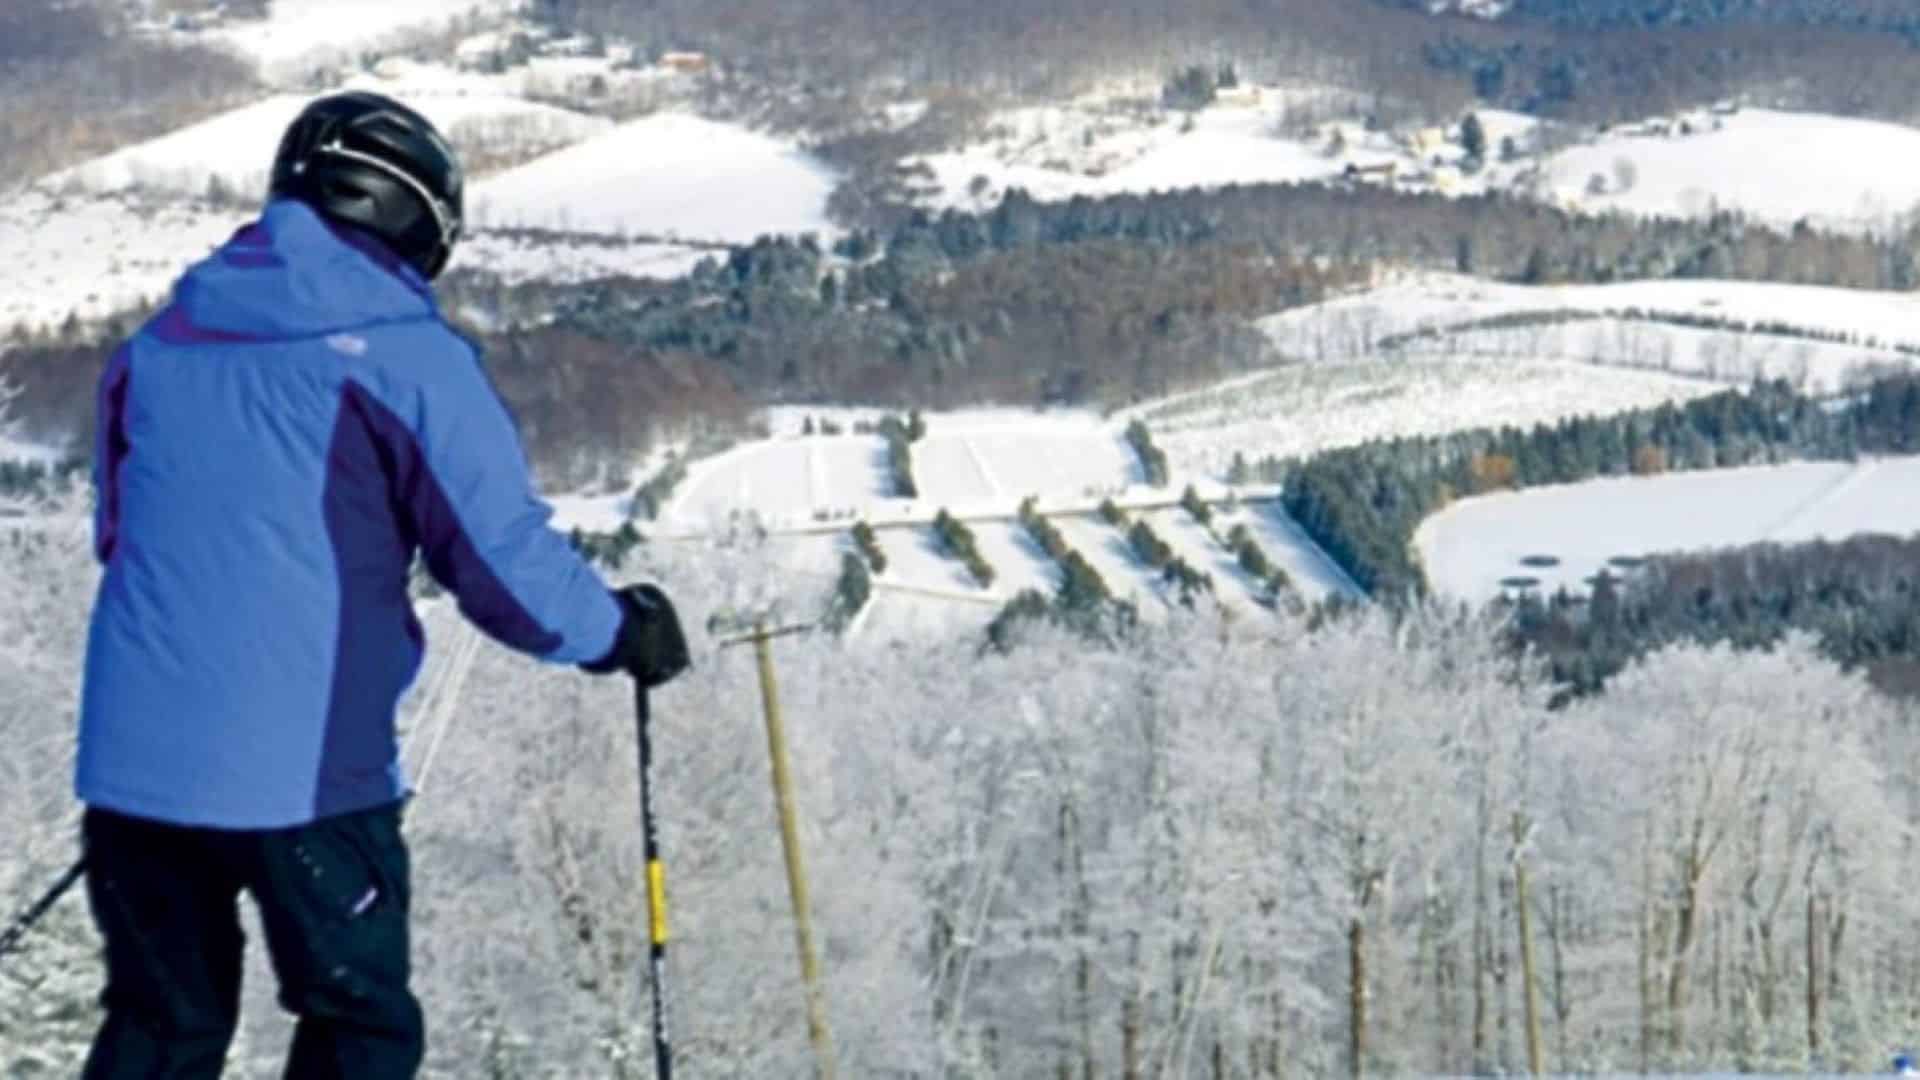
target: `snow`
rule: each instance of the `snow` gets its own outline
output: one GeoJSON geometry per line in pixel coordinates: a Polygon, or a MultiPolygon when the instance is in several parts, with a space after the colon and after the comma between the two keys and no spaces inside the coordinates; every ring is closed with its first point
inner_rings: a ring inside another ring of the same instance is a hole
{"type": "MultiPolygon", "coordinates": [[[[25,190],[0,202],[0,284],[0,327],[58,325],[71,314],[84,322],[116,315],[165,298],[177,276],[255,217],[256,209],[216,207],[194,200],[122,194],[63,196],[44,190],[25,190]]],[[[684,274],[711,252],[679,246],[579,238],[543,238],[481,230],[469,235],[456,250],[452,267],[493,273],[512,283],[536,279],[575,282],[617,274],[664,279],[684,274]]]]}
{"type": "Polygon", "coordinates": [[[791,436],[749,443],[691,464],[662,518],[681,526],[703,527],[728,518],[733,512],[751,510],[771,527],[791,527],[819,521],[816,513],[829,513],[851,524],[855,511],[875,505],[904,505],[907,501],[890,498],[883,441],[872,435],[840,435],[836,436],[791,436]]]}
{"type": "Polygon", "coordinates": [[[203,204],[115,195],[68,198],[30,189],[0,202],[0,287],[0,326],[54,326],[72,314],[84,321],[103,318],[166,296],[175,278],[192,262],[203,257],[253,216],[247,211],[214,209],[203,204]]]}
{"type": "Polygon", "coordinates": [[[1353,357],[1374,352],[1383,338],[1424,330],[1453,327],[1497,316],[1562,311],[1625,317],[1633,313],[1715,319],[1741,324],[1784,323],[1810,331],[1878,339],[1883,342],[1920,345],[1920,294],[1761,282],[1690,279],[1647,280],[1605,284],[1519,286],[1452,274],[1416,273],[1355,294],[1262,319],[1260,325],[1283,353],[1305,359],[1353,357]]]}
{"type": "MultiPolygon", "coordinates": [[[[43,179],[42,184],[62,191],[117,191],[129,189],[200,197],[216,182],[232,195],[257,200],[266,190],[274,153],[285,130],[311,99],[310,95],[275,95],[143,143],[124,148],[43,179]]],[[[392,96],[417,109],[471,156],[558,148],[610,129],[610,121],[480,87],[409,80],[384,80],[368,76],[352,80],[341,89],[370,89],[392,96]]]]}
{"type": "Polygon", "coordinates": [[[564,532],[576,529],[590,533],[614,533],[630,520],[632,501],[631,492],[607,495],[562,494],[545,496],[553,511],[550,523],[552,528],[564,532]]]}
{"type": "MultiPolygon", "coordinates": [[[[1024,422],[1006,422],[968,427],[957,432],[993,480],[998,494],[1017,500],[1027,495],[1068,494],[1090,497],[1118,493],[1128,485],[1142,481],[1135,455],[1122,438],[1119,429],[1086,413],[1041,414],[1024,422]]],[[[930,418],[927,443],[946,436],[937,420],[930,418]]]]}
{"type": "Polygon", "coordinates": [[[1017,521],[979,521],[968,523],[980,554],[996,573],[994,590],[1008,599],[1025,589],[1033,589],[1049,595],[1057,588],[1061,577],[1058,568],[1017,521]]]}
{"type": "Polygon", "coordinates": [[[1122,415],[1140,417],[1149,425],[1175,476],[1225,478],[1237,452],[1250,464],[1264,457],[1298,457],[1381,438],[1443,434],[1477,428],[1548,423],[1572,416],[1609,414],[1688,400],[1723,390],[1715,383],[1653,371],[1602,368],[1571,361],[1463,357],[1452,359],[1412,358],[1292,364],[1137,407],[1122,415]]]}
{"type": "Polygon", "coordinates": [[[1603,317],[1555,325],[1496,330],[1477,330],[1408,342],[1407,353],[1522,359],[1555,358],[1688,374],[1739,386],[1760,378],[1785,379],[1812,392],[1828,393],[1847,388],[1858,371],[1909,365],[1913,358],[1893,350],[1785,336],[1702,329],[1603,317]]]}
{"type": "Polygon", "coordinates": [[[1224,537],[1237,524],[1244,524],[1271,563],[1286,572],[1296,590],[1311,602],[1337,595],[1352,599],[1362,598],[1363,591],[1291,518],[1280,506],[1273,502],[1243,503],[1236,509],[1215,508],[1215,529],[1224,537]]]}
{"type": "Polygon", "coordinates": [[[836,182],[833,171],[787,142],[734,125],[676,112],[651,115],[477,184],[468,196],[470,214],[478,224],[536,226],[565,230],[743,243],[767,233],[838,235],[825,214],[826,201],[836,182]]]}
{"type": "Polygon", "coordinates": [[[266,78],[287,81],[303,79],[316,69],[356,61],[363,52],[376,52],[411,39],[446,31],[464,17],[510,12],[516,5],[516,0],[274,0],[267,20],[239,20],[202,34],[201,38],[222,44],[257,61],[266,78]]]}
{"type": "Polygon", "coordinates": [[[909,584],[922,589],[978,594],[980,587],[960,561],[942,552],[935,531],[929,526],[907,526],[875,530],[888,561],[886,572],[878,576],[878,580],[909,584]]]}
{"type": "MultiPolygon", "coordinates": [[[[68,455],[59,448],[48,444],[17,439],[6,434],[4,424],[0,422],[0,462],[8,462],[49,465],[55,465],[64,461],[68,455]]],[[[0,409],[0,416],[4,416],[4,409],[0,409]]]]}
{"type": "MultiPolygon", "coordinates": [[[[1168,113],[1158,110],[1047,106],[1012,110],[996,117],[997,136],[984,143],[914,159],[932,171],[935,188],[926,195],[934,205],[970,208],[992,205],[1009,189],[1018,186],[1042,201],[1244,183],[1297,182],[1338,176],[1349,157],[1331,157],[1310,144],[1273,135],[1283,95],[1276,93],[1263,106],[1217,106],[1195,113],[1190,130],[1168,113]],[[985,189],[975,187],[976,176],[988,179],[985,189]]],[[[1379,147],[1373,157],[1393,156],[1379,147]]],[[[1373,160],[1362,152],[1355,160],[1373,160]]]]}
{"type": "Polygon", "coordinates": [[[1898,350],[1920,348],[1920,295],[1902,292],[1715,280],[1655,280],[1593,285],[1521,286],[1443,274],[1411,274],[1385,285],[1260,320],[1259,325],[1284,355],[1310,361],[1348,360],[1413,354],[1563,360],[1656,369],[1743,384],[1757,375],[1794,379],[1819,392],[1844,387],[1864,368],[1913,362],[1898,350]],[[1487,320],[1534,317],[1530,325],[1490,328],[1487,320]]]}
{"type": "Polygon", "coordinates": [[[1080,553],[1106,583],[1109,590],[1117,600],[1134,600],[1144,617],[1155,617],[1165,612],[1167,604],[1159,574],[1136,557],[1122,532],[1096,516],[1058,515],[1047,518],[1059,530],[1069,546],[1080,553]]]}
{"type": "Polygon", "coordinates": [[[1897,457],[1849,463],[1806,463],[1671,474],[1657,477],[1614,477],[1461,500],[1422,523],[1413,540],[1436,592],[1481,601],[1499,594],[1502,578],[1538,577],[1540,591],[1586,592],[1585,580],[1610,559],[1771,542],[1794,543],[1871,533],[1920,534],[1920,457],[1897,457]],[[1521,561],[1538,555],[1559,559],[1555,566],[1534,569],[1521,561]]]}
{"type": "Polygon", "coordinates": [[[1239,567],[1236,556],[1226,550],[1210,531],[1182,507],[1149,511],[1134,517],[1146,523],[1173,551],[1176,557],[1183,559],[1196,570],[1213,578],[1215,597],[1223,604],[1243,610],[1251,609],[1259,586],[1239,567]]]}
{"type": "Polygon", "coordinates": [[[1555,155],[1546,163],[1545,180],[1555,197],[1576,203],[1582,210],[1697,217],[1718,209],[1734,209],[1779,226],[1805,219],[1815,226],[1853,230],[1882,229],[1920,203],[1920,129],[1890,123],[1819,114],[1746,109],[1728,117],[1697,113],[1683,118],[1696,128],[1692,135],[1635,135],[1621,129],[1555,155]],[[1616,162],[1627,162],[1636,175],[1632,185],[1616,192],[1616,162]],[[1595,174],[1606,177],[1607,194],[1587,195],[1586,186],[1595,174]]]}

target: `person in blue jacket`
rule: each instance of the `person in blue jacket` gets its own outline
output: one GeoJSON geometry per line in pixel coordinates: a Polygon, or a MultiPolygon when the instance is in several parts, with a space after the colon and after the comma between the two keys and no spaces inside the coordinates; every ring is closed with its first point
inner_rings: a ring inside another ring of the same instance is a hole
{"type": "Polygon", "coordinates": [[[455,153],[424,118],[389,98],[357,92],[313,101],[283,136],[263,213],[178,281],[168,305],[113,354],[100,380],[95,454],[96,550],[104,570],[89,629],[76,766],[91,909],[106,946],[105,1018],[87,1062],[87,1078],[218,1077],[237,1023],[242,948],[237,896],[255,898],[285,1008],[298,1016],[287,1077],[412,1077],[424,1053],[422,1010],[408,988],[408,861],[399,822],[408,787],[397,760],[395,704],[417,673],[425,643],[407,591],[416,552],[469,619],[499,642],[542,659],[659,684],[687,666],[686,642],[666,596],[647,585],[612,592],[548,524],[550,509],[535,495],[515,428],[469,345],[442,319],[429,284],[446,265],[462,228],[463,178],[455,153]]]}

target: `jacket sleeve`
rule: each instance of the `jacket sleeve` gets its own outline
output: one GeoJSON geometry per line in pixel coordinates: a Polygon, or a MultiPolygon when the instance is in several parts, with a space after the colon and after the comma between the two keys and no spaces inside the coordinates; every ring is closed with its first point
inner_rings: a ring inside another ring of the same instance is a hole
{"type": "Polygon", "coordinates": [[[103,564],[110,560],[117,544],[120,522],[120,500],[119,473],[129,448],[125,430],[125,409],[130,380],[128,346],[122,344],[109,358],[98,384],[91,475],[95,498],[94,513],[94,548],[97,559],[103,564]]]}
{"type": "Polygon", "coordinates": [[[509,647],[559,664],[597,661],[611,650],[620,620],[619,607],[600,578],[564,538],[548,526],[552,509],[536,494],[515,426],[472,352],[463,345],[437,365],[420,390],[412,438],[417,454],[398,471],[402,500],[433,577],[457,597],[461,611],[485,632],[509,647]]]}

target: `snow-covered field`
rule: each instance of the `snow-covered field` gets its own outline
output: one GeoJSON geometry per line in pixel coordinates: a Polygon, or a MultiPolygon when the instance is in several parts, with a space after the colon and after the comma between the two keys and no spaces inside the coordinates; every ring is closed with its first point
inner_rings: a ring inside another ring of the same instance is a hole
{"type": "Polygon", "coordinates": [[[815,233],[829,239],[839,232],[825,217],[826,200],[836,181],[831,170],[786,141],[685,113],[671,112],[651,115],[477,184],[468,196],[470,214],[479,225],[523,226],[746,243],[763,233],[815,233]]]}
{"type": "Polygon", "coordinates": [[[1383,341],[1416,332],[1458,327],[1497,317],[1569,311],[1598,315],[1709,319],[1749,326],[1782,323],[1807,331],[1876,340],[1884,344],[1920,345],[1920,294],[1770,283],[1714,280],[1656,280],[1587,285],[1515,285],[1450,274],[1416,273],[1365,291],[1269,317],[1259,324],[1283,353],[1302,359],[1338,359],[1375,354],[1383,341]]]}
{"type": "Polygon", "coordinates": [[[1747,109],[1731,116],[1694,115],[1683,118],[1696,129],[1693,134],[1630,134],[1646,125],[1634,125],[1556,154],[1546,162],[1545,182],[1557,197],[1591,211],[1620,210],[1640,214],[1699,217],[1718,209],[1739,210],[1775,225],[1788,226],[1803,219],[1816,226],[1853,230],[1884,229],[1897,217],[1910,214],[1920,202],[1920,129],[1890,123],[1816,114],[1747,109]],[[1591,195],[1588,186],[1598,175],[1605,192],[1591,195]]]}
{"type": "Polygon", "coordinates": [[[1604,317],[1517,328],[1472,330],[1411,339],[1402,349],[1409,354],[1529,361],[1547,358],[1686,374],[1729,384],[1745,384],[1757,379],[1785,379],[1812,392],[1832,392],[1842,389],[1861,371],[1912,364],[1915,358],[1894,350],[1789,336],[1686,327],[1650,322],[1604,317]]]}
{"type": "MultiPolygon", "coordinates": [[[[932,174],[917,194],[928,205],[969,209],[992,207],[1009,188],[1020,187],[1040,201],[1240,184],[1326,181],[1340,176],[1347,166],[1395,165],[1406,176],[1429,175],[1424,185],[1464,193],[1503,183],[1512,171],[1493,167],[1476,177],[1459,176],[1460,147],[1456,137],[1412,142],[1406,133],[1366,131],[1358,122],[1331,124],[1312,132],[1289,132],[1284,124],[1287,109],[1304,105],[1350,109],[1355,118],[1366,112],[1366,102],[1325,86],[1264,86],[1228,94],[1222,102],[1188,115],[1135,96],[1093,97],[1057,105],[1021,107],[1000,112],[989,122],[987,136],[974,144],[910,160],[932,174]],[[1445,181],[1428,172],[1437,158],[1450,173],[1445,181]]],[[[1530,116],[1487,110],[1481,115],[1491,143],[1510,137],[1524,144],[1538,124],[1530,116]]]]}
{"type": "Polygon", "coordinates": [[[1422,523],[1413,540],[1436,592],[1479,601],[1499,594],[1506,579],[1537,579],[1539,590],[1587,591],[1586,580],[1611,559],[1766,542],[1792,543],[1869,533],[1920,534],[1920,457],[1898,457],[1849,463],[1806,463],[1640,477],[1616,477],[1461,500],[1422,523]]]}
{"type": "Polygon", "coordinates": [[[1417,273],[1378,287],[1263,319],[1258,323],[1285,356],[1313,363],[1421,356],[1493,358],[1501,362],[1564,361],[1647,369],[1742,385],[1757,376],[1789,378],[1819,392],[1839,388],[1866,369],[1914,362],[1900,351],[1920,348],[1920,294],[1715,280],[1639,281],[1600,285],[1521,286],[1445,274],[1417,273]],[[1525,320],[1521,325],[1489,326],[1489,320],[1525,320]]]}
{"type": "Polygon", "coordinates": [[[58,324],[72,314],[83,321],[104,317],[164,296],[179,273],[191,262],[204,256],[252,216],[246,212],[213,208],[196,203],[115,195],[66,198],[39,191],[28,191],[0,201],[0,317],[0,326],[58,324]]]}
{"type": "Polygon", "coordinates": [[[664,516],[676,526],[699,527],[749,509],[774,528],[803,527],[823,521],[851,521],[856,514],[880,524],[903,514],[925,519],[941,507],[961,515],[988,513],[1011,516],[1020,499],[1030,495],[1083,501],[1125,491],[1140,480],[1137,461],[1115,427],[1086,412],[1019,413],[1005,410],[980,410],[928,415],[928,434],[911,448],[918,499],[894,498],[883,441],[877,436],[853,434],[803,436],[792,433],[794,415],[836,416],[838,410],[789,410],[773,438],[748,444],[694,464],[664,516]]]}
{"type": "Polygon", "coordinates": [[[1570,416],[1619,412],[1705,396],[1723,388],[1703,380],[1650,371],[1607,369],[1570,361],[1479,358],[1438,359],[1407,357],[1364,361],[1293,364],[1138,407],[1124,414],[1144,418],[1176,474],[1224,479],[1237,452],[1251,463],[1265,456],[1300,456],[1378,438],[1441,434],[1480,427],[1550,422],[1570,416]]]}

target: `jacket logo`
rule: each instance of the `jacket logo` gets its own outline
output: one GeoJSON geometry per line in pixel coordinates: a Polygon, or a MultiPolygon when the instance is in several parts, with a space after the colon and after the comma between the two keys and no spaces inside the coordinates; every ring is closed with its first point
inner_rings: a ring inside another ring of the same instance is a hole
{"type": "Polygon", "coordinates": [[[337,352],[352,357],[363,357],[368,350],[368,343],[363,337],[344,333],[330,336],[325,339],[327,345],[337,352]]]}

